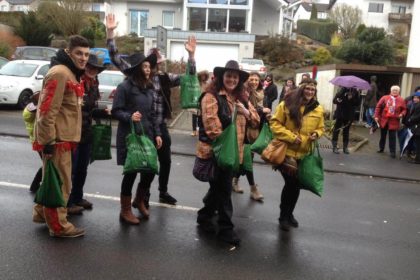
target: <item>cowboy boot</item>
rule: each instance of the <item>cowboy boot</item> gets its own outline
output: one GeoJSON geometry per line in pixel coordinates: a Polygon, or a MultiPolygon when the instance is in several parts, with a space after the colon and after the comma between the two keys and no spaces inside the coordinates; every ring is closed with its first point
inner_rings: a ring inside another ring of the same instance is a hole
{"type": "Polygon", "coordinates": [[[258,189],[258,185],[256,184],[254,185],[250,185],[250,198],[256,201],[262,202],[264,197],[259,191],[258,189]]]}
{"type": "Polygon", "coordinates": [[[238,193],[242,193],[244,192],[242,188],[239,186],[238,181],[239,183],[239,178],[233,177],[232,182],[232,187],[234,192],[238,193]]]}
{"type": "Polygon", "coordinates": [[[132,212],[131,209],[131,196],[127,196],[121,195],[120,197],[121,209],[120,216],[120,220],[132,225],[137,225],[141,222],[140,221],[132,212]]]}
{"type": "Polygon", "coordinates": [[[139,184],[137,188],[135,199],[134,199],[132,204],[133,208],[137,208],[143,217],[143,218],[148,219],[150,214],[146,205],[145,201],[148,200],[148,190],[141,187],[140,184],[139,184]]]}

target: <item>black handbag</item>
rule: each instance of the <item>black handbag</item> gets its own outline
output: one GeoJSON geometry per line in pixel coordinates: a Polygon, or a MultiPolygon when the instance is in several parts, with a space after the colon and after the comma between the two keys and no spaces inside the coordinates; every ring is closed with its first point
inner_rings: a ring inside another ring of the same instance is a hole
{"type": "Polygon", "coordinates": [[[197,157],[196,156],[192,173],[195,178],[200,181],[205,182],[214,181],[215,179],[215,169],[214,158],[204,159],[197,157]]]}

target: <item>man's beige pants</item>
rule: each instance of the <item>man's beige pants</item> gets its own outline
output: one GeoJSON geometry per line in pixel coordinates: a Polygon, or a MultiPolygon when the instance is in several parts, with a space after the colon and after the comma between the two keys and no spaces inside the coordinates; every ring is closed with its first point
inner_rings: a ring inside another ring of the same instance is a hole
{"type": "MultiPolygon", "coordinates": [[[[55,208],[51,208],[43,207],[42,205],[36,204],[33,209],[33,220],[38,222],[45,221],[50,231],[50,233],[54,233],[56,235],[64,234],[72,231],[76,227],[67,220],[67,208],[63,207],[55,208]]],[[[71,156],[72,150],[65,151],[61,150],[59,151],[55,150],[53,155],[51,159],[54,165],[58,171],[60,177],[63,183],[61,187],[65,204],[68,201],[71,189],[72,184],[71,177],[71,171],[72,167],[71,156]]],[[[45,158],[43,161],[43,175],[44,177],[45,163],[45,158]]]]}

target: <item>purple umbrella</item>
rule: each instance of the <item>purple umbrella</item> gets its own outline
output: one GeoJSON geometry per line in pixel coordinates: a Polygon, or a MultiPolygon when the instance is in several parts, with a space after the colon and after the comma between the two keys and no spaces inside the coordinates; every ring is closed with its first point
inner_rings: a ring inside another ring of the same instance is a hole
{"type": "Polygon", "coordinates": [[[366,81],[358,77],[351,75],[347,75],[349,76],[338,76],[329,81],[331,82],[330,83],[337,86],[349,88],[354,88],[363,90],[367,90],[371,89],[370,84],[366,81]]]}

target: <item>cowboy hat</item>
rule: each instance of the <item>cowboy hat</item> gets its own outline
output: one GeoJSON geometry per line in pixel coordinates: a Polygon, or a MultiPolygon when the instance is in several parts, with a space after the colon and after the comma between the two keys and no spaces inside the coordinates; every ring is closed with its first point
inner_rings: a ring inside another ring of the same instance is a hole
{"type": "Polygon", "coordinates": [[[213,71],[215,77],[222,79],[223,76],[226,71],[234,71],[239,73],[240,81],[240,83],[243,83],[248,79],[249,75],[250,74],[240,69],[238,62],[234,60],[231,60],[226,63],[225,67],[215,67],[213,71]]]}
{"type": "Polygon", "coordinates": [[[90,53],[89,56],[87,64],[90,65],[90,66],[98,69],[98,73],[99,73],[105,70],[106,68],[101,62],[100,64],[98,57],[94,54],[90,53]]]}
{"type": "Polygon", "coordinates": [[[131,74],[136,67],[146,61],[150,63],[150,68],[154,68],[157,62],[157,58],[155,54],[152,54],[146,57],[143,53],[135,53],[133,54],[128,56],[124,58],[120,58],[125,66],[125,69],[122,70],[123,73],[127,75],[131,74]]]}

